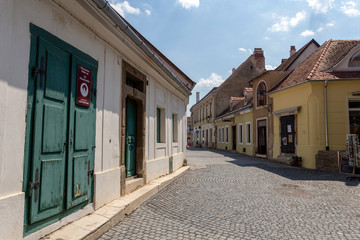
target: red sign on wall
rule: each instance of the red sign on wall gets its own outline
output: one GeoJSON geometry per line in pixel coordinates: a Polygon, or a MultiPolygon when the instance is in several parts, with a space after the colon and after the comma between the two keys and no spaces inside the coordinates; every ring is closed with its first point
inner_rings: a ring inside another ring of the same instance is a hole
{"type": "Polygon", "coordinates": [[[83,106],[88,107],[90,106],[90,102],[91,82],[91,70],[79,64],[78,67],[77,87],[77,97],[76,104],[79,105],[83,106]]]}

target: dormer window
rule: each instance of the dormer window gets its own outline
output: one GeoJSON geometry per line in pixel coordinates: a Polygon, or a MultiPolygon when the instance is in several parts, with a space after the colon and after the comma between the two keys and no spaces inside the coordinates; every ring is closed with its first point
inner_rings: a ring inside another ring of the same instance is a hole
{"type": "Polygon", "coordinates": [[[349,67],[360,67],[360,51],[358,51],[358,52],[354,54],[351,58],[349,62],[349,67]]]}
{"type": "Polygon", "coordinates": [[[258,85],[257,92],[257,106],[261,106],[266,105],[266,86],[264,82],[262,82],[258,85]]]}

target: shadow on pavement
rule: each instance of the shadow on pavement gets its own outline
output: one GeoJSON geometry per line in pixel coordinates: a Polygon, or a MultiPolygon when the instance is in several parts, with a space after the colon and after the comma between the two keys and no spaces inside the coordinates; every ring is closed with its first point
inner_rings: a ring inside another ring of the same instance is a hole
{"type": "Polygon", "coordinates": [[[344,182],[346,186],[357,186],[360,184],[360,180],[358,175],[356,176],[349,174],[327,171],[325,170],[309,169],[298,167],[291,166],[277,162],[271,161],[271,160],[254,157],[237,153],[233,153],[223,150],[214,149],[192,148],[187,148],[188,151],[197,151],[210,152],[218,154],[228,158],[227,162],[228,162],[241,167],[255,167],[278,175],[291,180],[314,181],[333,181],[344,182]],[[351,177],[355,177],[352,180],[351,177]]]}

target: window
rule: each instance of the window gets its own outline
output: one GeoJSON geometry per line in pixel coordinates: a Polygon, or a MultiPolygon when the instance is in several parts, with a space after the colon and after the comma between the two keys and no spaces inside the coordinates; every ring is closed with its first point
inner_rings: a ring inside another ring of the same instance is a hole
{"type": "Polygon", "coordinates": [[[257,93],[257,106],[261,106],[266,105],[266,86],[264,82],[262,82],[258,84],[257,93]]]}
{"type": "Polygon", "coordinates": [[[354,54],[351,58],[349,62],[349,67],[360,67],[360,51],[358,51],[358,52],[354,54]]]}
{"type": "Polygon", "coordinates": [[[173,142],[178,142],[178,115],[176,114],[172,114],[172,130],[173,138],[173,142]]]}
{"type": "Polygon", "coordinates": [[[245,129],[246,133],[245,131],[246,137],[246,144],[249,145],[251,144],[251,124],[252,123],[248,122],[246,124],[246,131],[245,129]]]}
{"type": "Polygon", "coordinates": [[[212,114],[212,103],[210,103],[209,111],[210,113],[210,117],[212,114]]]}
{"type": "Polygon", "coordinates": [[[226,139],[225,137],[226,140],[226,143],[228,143],[228,127],[226,127],[225,134],[226,139]]]}
{"type": "Polygon", "coordinates": [[[220,142],[224,142],[224,128],[222,126],[222,134],[221,132],[222,138],[221,136],[222,141],[220,142]]]}
{"type": "Polygon", "coordinates": [[[243,124],[240,124],[238,125],[239,129],[239,144],[243,144],[243,124]]]}
{"type": "Polygon", "coordinates": [[[165,109],[157,108],[156,126],[157,128],[157,143],[164,143],[165,141],[165,109]]]}
{"type": "Polygon", "coordinates": [[[220,144],[221,140],[221,128],[219,128],[218,131],[218,141],[220,144]]]}
{"type": "Polygon", "coordinates": [[[356,100],[349,100],[348,106],[349,108],[349,118],[350,134],[357,134],[360,139],[360,99],[356,100]]]}

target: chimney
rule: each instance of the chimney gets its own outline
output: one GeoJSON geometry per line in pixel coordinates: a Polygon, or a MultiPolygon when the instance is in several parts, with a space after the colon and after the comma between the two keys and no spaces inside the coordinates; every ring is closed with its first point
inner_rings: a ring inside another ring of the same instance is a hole
{"type": "Polygon", "coordinates": [[[283,63],[289,59],[282,59],[281,63],[283,63]]]}
{"type": "Polygon", "coordinates": [[[264,54],[262,48],[254,48],[254,50],[253,54],[255,58],[256,64],[256,68],[261,70],[265,70],[265,59],[264,54]]]}
{"type": "Polygon", "coordinates": [[[236,69],[234,68],[232,68],[232,73],[234,73],[236,69]]]}
{"type": "Polygon", "coordinates": [[[198,103],[200,99],[200,92],[196,92],[196,103],[198,103]]]}
{"type": "Polygon", "coordinates": [[[296,49],[295,46],[291,46],[290,51],[290,57],[294,55],[296,53],[296,49]]]}

